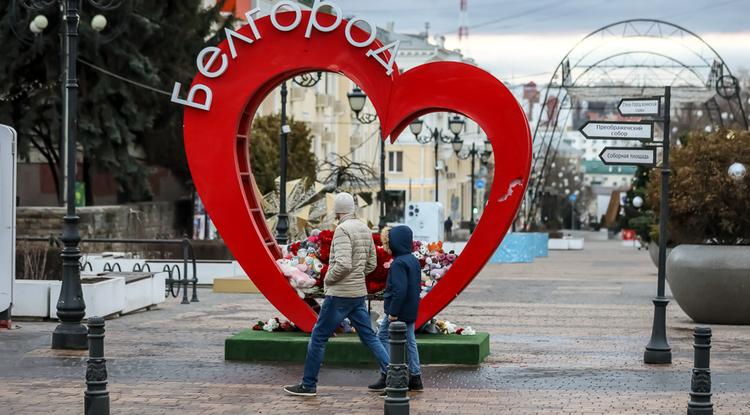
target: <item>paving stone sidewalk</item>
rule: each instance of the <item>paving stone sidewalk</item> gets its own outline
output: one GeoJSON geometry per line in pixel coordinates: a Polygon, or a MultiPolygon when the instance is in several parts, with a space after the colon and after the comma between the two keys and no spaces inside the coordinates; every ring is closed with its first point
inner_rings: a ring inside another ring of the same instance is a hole
{"type": "MultiPolygon", "coordinates": [[[[642,354],[650,333],[656,272],[646,252],[624,247],[616,242],[587,242],[583,252],[550,252],[550,256],[530,264],[488,265],[472,284],[440,316],[491,333],[491,356],[480,367],[429,366],[424,369],[426,392],[412,395],[411,409],[416,414],[684,414],[689,396],[693,324],[673,301],[668,308],[668,331],[674,355],[673,365],[653,366],[642,364],[642,354]]],[[[301,399],[282,395],[281,385],[298,382],[303,368],[297,364],[254,364],[223,361],[223,339],[259,320],[279,315],[261,295],[217,294],[202,288],[199,302],[184,306],[172,298],[159,309],[108,320],[105,352],[108,359],[112,414],[382,414],[382,400],[365,390],[376,374],[374,367],[323,367],[317,398],[301,399]]],[[[50,350],[50,334],[56,322],[20,322],[17,330],[0,332],[0,414],[82,414],[86,352],[50,350]]],[[[716,414],[750,414],[750,326],[713,326],[712,372],[716,414]]]]}

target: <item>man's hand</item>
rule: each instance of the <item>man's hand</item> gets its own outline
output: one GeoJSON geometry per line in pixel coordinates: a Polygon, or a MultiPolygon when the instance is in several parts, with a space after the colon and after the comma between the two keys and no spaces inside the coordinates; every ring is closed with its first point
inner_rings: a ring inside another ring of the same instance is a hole
{"type": "Polygon", "coordinates": [[[398,320],[398,317],[390,315],[388,317],[389,321],[394,321],[398,320]]]}

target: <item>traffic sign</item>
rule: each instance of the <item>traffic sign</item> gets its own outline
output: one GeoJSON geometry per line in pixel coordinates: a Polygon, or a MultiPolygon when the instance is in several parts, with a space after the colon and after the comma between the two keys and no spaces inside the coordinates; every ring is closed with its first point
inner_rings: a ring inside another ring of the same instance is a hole
{"type": "Polygon", "coordinates": [[[607,165],[631,165],[654,166],[656,163],[656,147],[605,147],[599,155],[599,158],[607,165]]]}
{"type": "Polygon", "coordinates": [[[618,111],[623,116],[658,116],[660,113],[661,97],[653,97],[649,98],[623,98],[618,105],[618,111]]]}
{"type": "Polygon", "coordinates": [[[653,141],[654,121],[628,122],[604,122],[588,121],[578,130],[588,139],[630,140],[653,141]]]}

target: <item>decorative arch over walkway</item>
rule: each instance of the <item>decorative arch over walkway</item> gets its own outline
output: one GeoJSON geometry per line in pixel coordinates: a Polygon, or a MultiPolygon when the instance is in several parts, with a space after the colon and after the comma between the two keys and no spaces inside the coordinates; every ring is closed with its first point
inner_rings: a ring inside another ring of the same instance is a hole
{"type": "Polygon", "coordinates": [[[631,19],[610,24],[593,31],[582,39],[565,55],[557,66],[546,89],[533,135],[533,158],[530,183],[521,214],[526,225],[536,222],[540,205],[540,196],[546,185],[552,162],[556,157],[570,118],[576,119],[590,102],[606,103],[613,109],[622,97],[661,96],[665,86],[672,86],[672,109],[697,108],[705,112],[711,124],[718,126],[733,126],[748,129],[748,117],[740,97],[739,83],[717,51],[697,34],[679,25],[656,19],[631,19]]]}

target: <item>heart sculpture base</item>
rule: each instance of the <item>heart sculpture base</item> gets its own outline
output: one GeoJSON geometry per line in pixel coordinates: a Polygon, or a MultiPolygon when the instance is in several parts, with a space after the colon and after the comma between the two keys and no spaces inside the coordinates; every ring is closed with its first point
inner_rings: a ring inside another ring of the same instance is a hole
{"type": "MultiPolygon", "coordinates": [[[[225,344],[225,359],[234,361],[265,362],[304,363],[310,335],[299,332],[274,332],[256,331],[248,329],[226,339],[225,344]]],[[[421,364],[446,364],[479,365],[490,353],[489,333],[478,332],[472,336],[435,334],[417,334],[417,340],[421,364]]],[[[333,337],[326,344],[325,363],[343,365],[376,364],[370,352],[361,342],[356,334],[346,334],[333,337]]]]}

